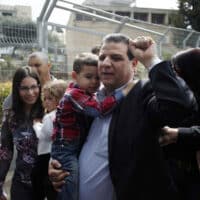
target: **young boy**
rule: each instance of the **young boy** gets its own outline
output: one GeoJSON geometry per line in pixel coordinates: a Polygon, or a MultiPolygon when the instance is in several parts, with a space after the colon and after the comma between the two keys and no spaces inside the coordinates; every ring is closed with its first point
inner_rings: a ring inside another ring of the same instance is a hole
{"type": "Polygon", "coordinates": [[[98,75],[98,71],[97,67],[98,61],[98,57],[91,53],[82,53],[76,57],[73,66],[72,78],[74,79],[74,82],[70,84],[66,91],[64,96],[61,100],[59,105],[57,108],[56,117],[54,123],[54,129],[52,150],[51,154],[52,158],[58,160],[62,164],[62,168],[71,173],[66,179],[66,184],[62,187],[62,191],[58,195],[58,199],[61,200],[67,199],[68,200],[78,200],[78,155],[80,151],[82,140],[86,134],[89,127],[89,123],[88,116],[96,117],[100,115],[105,115],[111,112],[117,105],[120,101],[128,92],[129,87],[127,86],[122,92],[121,90],[106,98],[101,102],[97,101],[94,94],[98,89],[100,85],[100,81],[98,75]]]}

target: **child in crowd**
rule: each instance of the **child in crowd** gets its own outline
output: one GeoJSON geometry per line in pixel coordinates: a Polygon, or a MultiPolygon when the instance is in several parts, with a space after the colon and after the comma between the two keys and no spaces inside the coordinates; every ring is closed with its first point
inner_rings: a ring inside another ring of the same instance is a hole
{"type": "Polygon", "coordinates": [[[64,94],[67,87],[67,85],[66,81],[62,80],[53,80],[55,81],[50,81],[45,84],[42,89],[42,95],[43,105],[45,109],[46,113],[41,122],[41,120],[36,119],[35,118],[33,127],[36,133],[38,140],[38,157],[36,165],[34,168],[32,175],[32,180],[34,192],[35,199],[40,200],[44,200],[46,196],[48,200],[56,200],[57,195],[48,177],[48,164],[50,156],[51,147],[52,141],[53,125],[53,121],[55,117],[57,105],[58,105],[60,100],[64,94]]]}
{"type": "Polygon", "coordinates": [[[54,130],[51,157],[57,160],[61,163],[63,169],[69,172],[71,174],[66,178],[66,182],[61,191],[58,195],[58,199],[61,200],[67,199],[68,200],[78,200],[78,157],[80,150],[82,142],[87,133],[87,129],[90,124],[87,116],[97,117],[97,116],[110,114],[120,101],[128,92],[133,85],[128,85],[124,90],[120,90],[112,95],[106,98],[100,102],[97,101],[94,94],[98,89],[100,85],[100,81],[98,75],[98,71],[97,67],[98,63],[98,56],[91,53],[82,53],[76,57],[73,66],[72,79],[73,77],[74,82],[70,84],[66,91],[64,96],[61,100],[57,108],[56,117],[54,123],[54,130]]]}

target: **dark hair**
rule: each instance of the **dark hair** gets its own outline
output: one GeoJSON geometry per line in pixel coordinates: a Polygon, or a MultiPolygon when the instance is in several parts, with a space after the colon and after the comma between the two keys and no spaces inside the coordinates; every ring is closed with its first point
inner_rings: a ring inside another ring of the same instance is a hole
{"type": "Polygon", "coordinates": [[[179,52],[172,57],[172,64],[174,65],[174,69],[177,71],[179,76],[183,78],[190,88],[195,92],[196,92],[200,91],[200,48],[190,48],[190,49],[182,51],[179,52]]]}
{"type": "Polygon", "coordinates": [[[97,45],[95,46],[91,49],[91,53],[98,55],[99,55],[100,47],[101,46],[97,45]]]}
{"type": "Polygon", "coordinates": [[[127,45],[127,55],[130,61],[131,60],[135,57],[134,56],[130,50],[129,47],[129,42],[130,38],[127,36],[123,34],[119,33],[112,33],[107,35],[103,38],[102,43],[102,44],[104,43],[108,43],[112,42],[117,43],[123,43],[127,45]]]}
{"type": "Polygon", "coordinates": [[[84,52],[86,53],[82,53],[76,56],[76,57],[73,64],[73,69],[76,73],[80,73],[80,72],[82,69],[84,65],[91,66],[96,66],[97,68],[98,64],[98,56],[89,52],[84,52]]]}
{"type": "MultiPolygon", "coordinates": [[[[35,69],[28,66],[24,66],[17,69],[13,77],[12,86],[12,100],[13,104],[12,105],[12,109],[14,113],[14,117],[16,121],[17,122],[21,120],[25,120],[27,116],[24,114],[26,113],[22,111],[24,103],[21,99],[19,93],[19,88],[21,83],[23,79],[27,77],[31,77],[35,79],[36,80],[38,85],[40,84],[39,78],[37,73],[35,69]]],[[[30,116],[30,119],[37,118],[41,118],[43,115],[43,109],[41,100],[40,95],[39,97],[34,105],[33,105],[30,116]]],[[[39,92],[40,94],[41,96],[41,87],[39,92]]]]}

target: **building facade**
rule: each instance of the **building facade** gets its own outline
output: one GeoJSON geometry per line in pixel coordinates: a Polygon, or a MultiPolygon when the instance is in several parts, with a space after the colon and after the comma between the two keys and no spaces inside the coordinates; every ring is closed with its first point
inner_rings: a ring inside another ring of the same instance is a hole
{"type": "Polygon", "coordinates": [[[21,19],[32,20],[32,11],[31,6],[27,6],[15,5],[16,6],[4,5],[0,4],[0,17],[11,17],[21,19]]]}
{"type": "MultiPolygon", "coordinates": [[[[136,1],[128,0],[122,0],[124,1],[118,0],[100,0],[102,1],[96,0],[85,0],[84,5],[93,7],[104,10],[113,14],[129,17],[133,19],[145,21],[151,23],[166,25],[170,25],[170,17],[171,13],[176,12],[178,11],[175,9],[163,9],[159,8],[139,7],[136,1]]],[[[88,20],[88,18],[85,19],[83,16],[77,15],[75,20],[88,20]]],[[[116,18],[118,17],[114,17],[112,18],[116,18]]]]}
{"type": "Polygon", "coordinates": [[[68,62],[69,67],[67,68],[70,70],[74,59],[76,54],[85,51],[90,51],[93,46],[99,45],[101,41],[103,36],[108,33],[115,32],[121,32],[126,34],[133,38],[142,35],[147,35],[151,36],[156,40],[162,36],[147,31],[150,30],[161,33],[165,32],[167,29],[160,26],[165,26],[170,24],[170,15],[178,10],[137,7],[137,4],[131,4],[134,2],[131,0],[89,0],[85,0],[82,6],[74,5],[75,12],[72,13],[69,20],[68,25],[71,29],[66,32],[66,39],[68,62]],[[126,23],[130,23],[130,26],[125,26],[126,23]]]}

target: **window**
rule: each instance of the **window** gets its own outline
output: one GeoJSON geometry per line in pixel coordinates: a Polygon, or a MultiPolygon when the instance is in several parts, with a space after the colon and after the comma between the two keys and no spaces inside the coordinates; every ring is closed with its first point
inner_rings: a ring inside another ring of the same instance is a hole
{"type": "Polygon", "coordinates": [[[145,21],[148,21],[148,14],[146,13],[141,13],[135,12],[134,15],[134,19],[145,21]]]}
{"type": "Polygon", "coordinates": [[[153,14],[152,12],[152,18],[151,22],[157,24],[164,24],[165,22],[165,14],[153,14]]]}
{"type": "Polygon", "coordinates": [[[2,12],[2,16],[13,16],[13,13],[11,12],[2,12]]]}
{"type": "Polygon", "coordinates": [[[83,15],[81,14],[76,14],[76,20],[79,21],[92,21],[92,17],[83,15]]]}
{"type": "Polygon", "coordinates": [[[116,11],[115,14],[123,16],[127,16],[130,17],[130,12],[116,11]]]}

